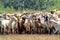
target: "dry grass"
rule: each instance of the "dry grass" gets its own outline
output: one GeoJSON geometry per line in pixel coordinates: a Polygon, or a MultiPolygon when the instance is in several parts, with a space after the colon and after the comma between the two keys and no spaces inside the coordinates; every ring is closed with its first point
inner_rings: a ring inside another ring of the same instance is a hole
{"type": "Polygon", "coordinates": [[[0,40],[60,40],[60,35],[35,35],[37,34],[33,35],[21,34],[23,35],[0,35],[0,40]]]}

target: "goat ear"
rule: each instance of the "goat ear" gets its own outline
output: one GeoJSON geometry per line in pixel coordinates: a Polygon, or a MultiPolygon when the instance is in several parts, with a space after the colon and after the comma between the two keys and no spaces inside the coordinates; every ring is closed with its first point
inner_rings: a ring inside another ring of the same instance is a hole
{"type": "Polygon", "coordinates": [[[12,17],[16,20],[18,19],[14,16],[12,17]]]}
{"type": "Polygon", "coordinates": [[[20,16],[16,16],[16,18],[20,18],[20,16]]]}
{"type": "Polygon", "coordinates": [[[10,15],[6,15],[9,17],[10,17],[10,15]]]}
{"type": "Polygon", "coordinates": [[[18,17],[16,16],[15,16],[16,18],[18,17]]]}

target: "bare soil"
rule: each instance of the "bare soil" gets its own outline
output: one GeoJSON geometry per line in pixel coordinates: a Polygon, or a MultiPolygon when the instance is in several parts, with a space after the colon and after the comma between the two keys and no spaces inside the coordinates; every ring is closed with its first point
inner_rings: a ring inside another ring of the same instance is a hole
{"type": "Polygon", "coordinates": [[[60,35],[50,35],[46,34],[48,35],[44,35],[32,34],[34,35],[30,34],[12,34],[8,35],[0,35],[0,40],[60,40],[60,35]]]}

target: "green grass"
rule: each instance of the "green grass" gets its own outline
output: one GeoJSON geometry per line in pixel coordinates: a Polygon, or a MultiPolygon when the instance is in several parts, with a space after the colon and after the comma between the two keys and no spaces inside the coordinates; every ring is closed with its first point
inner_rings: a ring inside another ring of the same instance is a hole
{"type": "MultiPolygon", "coordinates": [[[[18,11],[19,12],[24,12],[22,11],[33,13],[33,12],[42,11],[40,10],[28,9],[28,8],[20,10],[21,9],[17,10],[16,10],[12,8],[8,8],[10,7],[5,8],[0,6],[0,13],[6,13],[4,12],[14,13],[18,11]]],[[[56,5],[58,6],[55,5],[50,7],[49,6],[46,10],[45,8],[46,11],[50,11],[55,9],[60,10],[60,5],[56,5]]]]}
{"type": "Polygon", "coordinates": [[[15,10],[10,8],[6,8],[0,7],[0,13],[8,12],[10,13],[17,12],[15,10]]]}

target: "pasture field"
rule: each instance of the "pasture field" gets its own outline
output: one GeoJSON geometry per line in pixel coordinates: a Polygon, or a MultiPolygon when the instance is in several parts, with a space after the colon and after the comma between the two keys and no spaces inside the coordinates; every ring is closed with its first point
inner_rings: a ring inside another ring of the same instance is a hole
{"type": "Polygon", "coordinates": [[[8,35],[0,35],[0,40],[60,40],[60,35],[38,35],[36,34],[32,35],[28,34],[30,35],[26,34],[18,34],[20,35],[16,34],[12,34],[8,35]]]}

